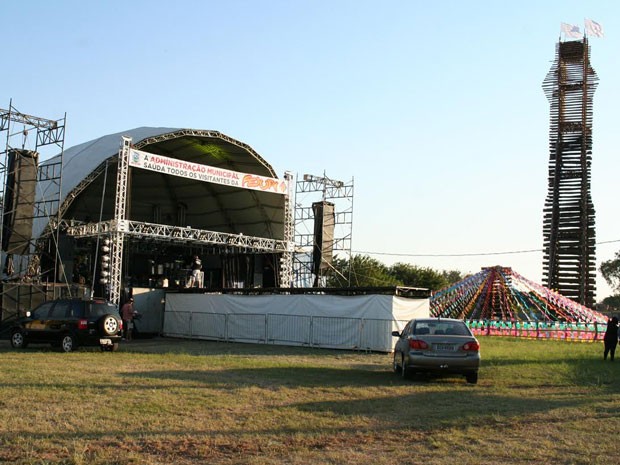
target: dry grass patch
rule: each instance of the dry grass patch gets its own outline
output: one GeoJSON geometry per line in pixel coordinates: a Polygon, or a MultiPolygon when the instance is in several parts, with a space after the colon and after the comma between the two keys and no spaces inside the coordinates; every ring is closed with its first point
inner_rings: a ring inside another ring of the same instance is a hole
{"type": "Polygon", "coordinates": [[[258,464],[356,464],[372,461],[374,465],[401,463],[452,464],[531,463],[600,464],[615,463],[615,437],[620,429],[620,402],[619,398],[620,364],[603,363],[600,345],[482,338],[483,365],[478,386],[467,385],[463,378],[426,378],[405,382],[391,372],[391,357],[387,355],[296,348],[163,339],[132,342],[114,354],[85,349],[68,355],[38,347],[15,352],[6,345],[0,346],[3,368],[0,374],[0,461],[21,464],[258,464]]]}

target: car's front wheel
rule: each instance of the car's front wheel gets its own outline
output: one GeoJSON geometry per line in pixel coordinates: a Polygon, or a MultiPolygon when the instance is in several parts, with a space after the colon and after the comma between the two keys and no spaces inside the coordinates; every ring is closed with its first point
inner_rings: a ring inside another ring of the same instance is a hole
{"type": "Polygon", "coordinates": [[[70,334],[65,334],[67,335],[64,335],[61,341],[60,347],[63,352],[70,352],[74,351],[77,347],[77,345],[76,340],[74,336],[70,334]]]}
{"type": "Polygon", "coordinates": [[[401,370],[400,372],[403,379],[405,379],[409,378],[409,371],[406,367],[405,362],[405,356],[403,353],[401,356],[401,370]]]}
{"type": "Polygon", "coordinates": [[[400,365],[398,363],[398,357],[399,359],[397,352],[394,352],[393,361],[393,371],[396,373],[400,373],[401,369],[400,365]]]}
{"type": "Polygon", "coordinates": [[[26,348],[28,344],[26,339],[24,335],[21,330],[17,330],[12,333],[11,338],[11,346],[16,349],[21,349],[26,348]]]}

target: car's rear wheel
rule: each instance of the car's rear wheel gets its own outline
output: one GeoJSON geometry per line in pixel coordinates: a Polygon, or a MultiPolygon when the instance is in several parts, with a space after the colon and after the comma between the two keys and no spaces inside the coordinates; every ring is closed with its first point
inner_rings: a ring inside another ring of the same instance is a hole
{"type": "Polygon", "coordinates": [[[60,347],[63,352],[70,352],[74,351],[77,347],[77,343],[75,338],[74,336],[70,334],[65,334],[67,335],[64,335],[61,341],[60,347]]]}
{"type": "Polygon", "coordinates": [[[100,319],[99,324],[100,328],[104,335],[111,336],[115,335],[119,332],[120,328],[119,322],[114,315],[109,314],[104,316],[100,319]]]}
{"type": "Polygon", "coordinates": [[[393,360],[393,369],[395,373],[400,373],[401,369],[400,365],[398,363],[398,355],[395,351],[394,353],[393,360]]]}
{"type": "Polygon", "coordinates": [[[478,372],[473,372],[475,373],[469,373],[465,375],[467,383],[472,384],[477,384],[478,380],[478,372]]]}
{"type": "Polygon", "coordinates": [[[17,330],[12,333],[11,338],[11,346],[16,349],[21,349],[26,348],[28,344],[26,339],[24,335],[21,330],[17,330]]]}

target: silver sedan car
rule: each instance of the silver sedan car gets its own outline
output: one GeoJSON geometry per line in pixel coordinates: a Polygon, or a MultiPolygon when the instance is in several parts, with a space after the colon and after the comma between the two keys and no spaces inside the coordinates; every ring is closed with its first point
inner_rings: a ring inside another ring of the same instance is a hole
{"type": "Polygon", "coordinates": [[[480,361],[480,344],[462,320],[441,318],[422,318],[409,321],[402,332],[393,331],[392,335],[398,338],[394,348],[393,370],[406,378],[411,374],[420,372],[456,375],[464,375],[468,383],[477,384],[480,361]]]}

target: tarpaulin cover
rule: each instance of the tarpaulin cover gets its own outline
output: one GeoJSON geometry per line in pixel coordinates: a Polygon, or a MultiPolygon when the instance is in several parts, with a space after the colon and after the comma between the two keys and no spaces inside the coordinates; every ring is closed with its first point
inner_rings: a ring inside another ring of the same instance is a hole
{"type": "Polygon", "coordinates": [[[164,320],[164,335],[169,336],[247,342],[380,351],[390,352],[393,347],[392,330],[399,330],[412,318],[429,316],[429,299],[415,299],[384,295],[346,296],[318,295],[284,295],[250,296],[222,294],[171,294],[166,297],[164,320]]]}

